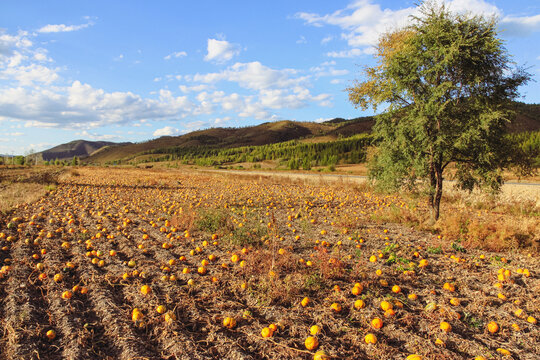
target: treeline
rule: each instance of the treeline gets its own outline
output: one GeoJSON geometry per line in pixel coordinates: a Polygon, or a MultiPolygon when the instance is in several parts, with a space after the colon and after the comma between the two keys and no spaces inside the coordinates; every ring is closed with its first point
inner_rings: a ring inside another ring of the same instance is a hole
{"type": "Polygon", "coordinates": [[[218,166],[226,164],[248,162],[255,163],[267,160],[278,160],[289,169],[301,169],[308,170],[315,166],[334,166],[340,163],[360,163],[366,161],[366,150],[374,138],[368,134],[360,134],[348,138],[325,142],[313,143],[307,143],[294,140],[280,143],[257,146],[246,146],[226,149],[222,149],[205,146],[191,147],[174,147],[158,149],[146,152],[140,155],[156,155],[147,157],[143,162],[175,161],[202,166],[218,166]]]}
{"type": "Polygon", "coordinates": [[[540,131],[529,131],[531,132],[514,133],[507,135],[508,139],[509,139],[513,149],[511,156],[511,162],[519,169],[523,171],[525,175],[529,174],[539,168],[540,168],[540,131]]]}
{"type": "Polygon", "coordinates": [[[79,157],[75,156],[70,160],[65,159],[60,161],[59,159],[43,161],[41,160],[37,160],[34,155],[25,156],[19,155],[12,157],[0,157],[0,165],[25,165],[29,166],[33,165],[42,164],[47,166],[51,165],[62,166],[77,166],[81,164],[79,157]]]}
{"type": "MultiPolygon", "coordinates": [[[[350,137],[324,142],[313,143],[301,142],[297,140],[258,146],[247,146],[223,149],[214,146],[174,147],[155,149],[139,154],[137,159],[130,161],[115,161],[107,164],[112,165],[132,163],[170,162],[174,161],[201,166],[221,166],[240,163],[256,163],[268,160],[279,161],[280,166],[292,169],[301,169],[308,170],[316,166],[327,166],[331,170],[338,164],[351,164],[365,162],[368,147],[374,142],[373,136],[369,134],[360,134],[350,137]]],[[[513,133],[506,135],[512,148],[509,152],[511,164],[525,175],[533,173],[540,167],[540,131],[513,133]]]]}
{"type": "Polygon", "coordinates": [[[70,165],[71,166],[76,166],[80,165],[80,161],[79,157],[75,156],[70,160],[66,160],[68,159],[63,160],[59,160],[59,159],[44,161],[43,164],[46,165],[66,166],[70,165]]]}

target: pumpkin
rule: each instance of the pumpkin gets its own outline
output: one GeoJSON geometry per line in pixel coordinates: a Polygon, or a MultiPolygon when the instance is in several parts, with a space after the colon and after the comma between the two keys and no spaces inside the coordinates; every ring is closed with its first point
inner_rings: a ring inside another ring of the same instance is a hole
{"type": "Polygon", "coordinates": [[[359,299],[355,301],[354,305],[355,309],[360,309],[365,307],[365,302],[361,299],[359,299]]]}
{"type": "Polygon", "coordinates": [[[373,334],[371,333],[367,333],[364,339],[364,341],[368,344],[373,344],[377,343],[377,337],[373,334]]]}
{"type": "Polygon", "coordinates": [[[321,351],[317,351],[314,355],[313,360],[329,360],[330,358],[324,351],[320,350],[321,351]]]}
{"type": "Polygon", "coordinates": [[[447,333],[451,331],[452,329],[451,325],[447,322],[444,321],[440,323],[440,329],[447,333]]]}
{"type": "Polygon", "coordinates": [[[223,325],[227,328],[232,329],[236,326],[236,320],[234,318],[230,317],[225,317],[223,321],[223,325]]]}
{"type": "Polygon", "coordinates": [[[314,350],[319,346],[319,342],[317,338],[312,336],[308,336],[305,341],[305,345],[306,349],[310,350],[314,350]]]}
{"type": "Polygon", "coordinates": [[[393,308],[393,306],[390,302],[386,301],[382,301],[380,304],[380,308],[384,311],[386,311],[393,308]]]}
{"type": "Polygon", "coordinates": [[[147,295],[147,294],[151,293],[151,287],[148,285],[143,285],[141,288],[141,292],[143,295],[147,295]]]}
{"type": "Polygon", "coordinates": [[[267,327],[264,327],[261,331],[261,336],[264,338],[272,337],[273,335],[273,333],[271,329],[267,327]]]}
{"type": "Polygon", "coordinates": [[[56,332],[55,331],[51,329],[46,332],[46,337],[50,340],[56,339],[55,338],[56,336],[56,332]]]}
{"type": "Polygon", "coordinates": [[[379,318],[374,318],[371,322],[371,326],[376,329],[378,329],[382,328],[383,324],[383,321],[379,318]]]}
{"type": "Polygon", "coordinates": [[[488,323],[487,328],[488,331],[493,334],[499,331],[499,327],[497,323],[492,321],[488,323]]]}

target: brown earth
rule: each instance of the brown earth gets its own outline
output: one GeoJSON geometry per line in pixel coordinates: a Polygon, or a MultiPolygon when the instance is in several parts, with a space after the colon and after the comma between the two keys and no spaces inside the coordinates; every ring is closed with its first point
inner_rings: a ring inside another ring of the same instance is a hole
{"type": "Polygon", "coordinates": [[[455,246],[445,239],[401,225],[376,222],[372,219],[389,207],[408,208],[398,196],[381,197],[346,183],[315,183],[277,178],[230,176],[189,171],[81,168],[59,176],[57,187],[35,202],[20,205],[0,219],[0,295],[0,321],[5,329],[0,341],[0,352],[8,359],[309,359],[315,354],[304,346],[311,325],[320,325],[319,348],[333,359],[404,359],[413,352],[425,359],[469,359],[482,355],[489,359],[536,359],[540,357],[540,330],[529,315],[538,319],[540,282],[540,259],[520,250],[495,253],[455,246]],[[260,331],[274,323],[277,329],[271,338],[263,338],[260,331]],[[384,300],[392,303],[395,314],[382,312],[379,304],[384,300]],[[231,330],[223,326],[224,317],[233,317],[237,324],[231,330]],[[367,333],[375,334],[379,342],[369,345],[363,340],[367,333]],[[501,329],[492,335],[486,328],[490,321],[496,322],[501,329]],[[378,316],[384,323],[381,329],[373,329],[369,323],[378,316]],[[364,289],[356,296],[350,292],[356,282],[364,289]],[[443,320],[453,327],[448,333],[439,328],[443,320]],[[50,341],[44,334],[52,328],[57,336],[50,341]],[[152,292],[143,296],[140,286],[149,285],[152,292]],[[355,309],[355,300],[363,300],[366,307],[355,309]],[[342,305],[340,313],[331,309],[332,302],[342,305]],[[61,298],[64,291],[74,291],[70,299],[61,298]],[[143,318],[131,320],[136,307],[143,318]],[[304,296],[311,300],[308,306],[299,305],[304,296]],[[205,274],[196,272],[206,259],[205,274]],[[165,305],[166,313],[158,314],[157,305],[165,305]],[[451,298],[459,299],[459,305],[450,305],[451,298]],[[56,282],[53,275],[62,274],[63,280],[56,282]],[[498,349],[506,349],[510,355],[503,356],[498,349]],[[521,308],[525,317],[513,314],[521,308]],[[445,290],[445,282],[456,288],[445,290]],[[422,258],[428,265],[419,267],[422,258]]]}

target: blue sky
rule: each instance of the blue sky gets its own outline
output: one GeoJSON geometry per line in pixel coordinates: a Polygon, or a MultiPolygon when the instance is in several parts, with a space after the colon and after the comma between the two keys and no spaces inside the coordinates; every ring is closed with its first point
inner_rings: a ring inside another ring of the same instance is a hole
{"type": "MultiPolygon", "coordinates": [[[[31,150],[38,151],[76,139],[120,141],[142,141],[165,135],[177,135],[203,128],[214,127],[246,126],[274,120],[322,121],[337,117],[351,118],[371,114],[354,108],[348,101],[345,89],[361,76],[362,66],[373,65],[372,49],[381,33],[407,24],[408,16],[416,12],[415,1],[352,0],[316,1],[270,1],[47,1],[3,0],[0,4],[0,127],[0,154],[22,154],[31,150]]],[[[531,0],[455,0],[447,2],[452,9],[486,16],[495,15],[499,20],[500,35],[517,65],[526,65],[536,81],[540,73],[540,2],[531,0]]],[[[521,101],[540,104],[540,82],[532,82],[521,89],[521,101]]]]}

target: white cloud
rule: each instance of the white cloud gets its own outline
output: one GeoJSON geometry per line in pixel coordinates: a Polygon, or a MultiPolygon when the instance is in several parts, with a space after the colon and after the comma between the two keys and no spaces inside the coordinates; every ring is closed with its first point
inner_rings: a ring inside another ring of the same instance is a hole
{"type": "Polygon", "coordinates": [[[341,76],[349,74],[349,71],[345,69],[335,69],[331,68],[326,72],[324,72],[320,74],[316,74],[319,76],[341,76]]]}
{"type": "Polygon", "coordinates": [[[466,13],[478,15],[501,17],[502,11],[495,6],[483,0],[451,0],[447,2],[449,10],[460,13],[466,13]]]}
{"type": "Polygon", "coordinates": [[[335,51],[328,52],[327,51],[326,56],[333,58],[349,58],[358,57],[362,55],[369,54],[371,54],[370,48],[362,49],[354,48],[349,50],[335,51]]]}
{"type": "Polygon", "coordinates": [[[124,56],[125,55],[122,54],[118,55],[119,56],[113,58],[113,61],[122,61],[124,58],[124,56]]]}
{"type": "Polygon", "coordinates": [[[379,4],[373,4],[371,0],[360,0],[352,3],[343,10],[338,10],[331,14],[321,16],[317,14],[309,13],[299,13],[295,16],[305,21],[308,24],[313,26],[334,25],[339,27],[347,32],[342,33],[342,38],[346,39],[351,47],[359,47],[372,46],[376,44],[381,33],[388,30],[391,26],[401,26],[406,24],[408,17],[412,12],[413,8],[408,8],[400,10],[394,11],[388,9],[382,10],[379,4]]]}
{"type": "Polygon", "coordinates": [[[190,130],[192,131],[200,129],[206,126],[206,123],[203,121],[199,120],[197,121],[190,122],[186,124],[185,123],[185,127],[190,130]]]}
{"type": "Polygon", "coordinates": [[[345,69],[336,69],[331,65],[335,64],[335,60],[331,62],[325,62],[318,66],[310,68],[310,71],[314,74],[315,78],[318,78],[326,76],[333,76],[333,77],[346,75],[349,74],[349,71],[345,69]]]}
{"type": "Polygon", "coordinates": [[[52,147],[58,145],[57,143],[43,142],[39,143],[33,143],[29,144],[26,150],[31,150],[31,149],[35,151],[41,151],[52,147]]]}
{"type": "Polygon", "coordinates": [[[322,123],[326,121],[332,120],[334,118],[324,118],[320,117],[322,118],[317,118],[317,119],[313,121],[317,123],[322,123]]]}
{"type": "Polygon", "coordinates": [[[177,75],[169,74],[164,77],[168,80],[167,81],[179,80],[178,81],[182,80],[183,76],[181,75],[177,75]]]}
{"type": "Polygon", "coordinates": [[[204,58],[205,61],[210,61],[218,63],[222,63],[231,60],[232,58],[240,53],[240,46],[236,44],[232,44],[225,40],[208,39],[207,48],[207,54],[204,58]]]}
{"type": "Polygon", "coordinates": [[[58,69],[51,69],[47,67],[40,65],[35,64],[31,64],[27,66],[8,66],[8,68],[0,72],[0,78],[7,79],[13,79],[19,82],[20,85],[25,86],[33,85],[35,81],[46,84],[50,84],[59,78],[57,73],[58,69]]]}
{"type": "Polygon", "coordinates": [[[540,31],[540,13],[539,15],[524,17],[519,17],[507,16],[503,18],[499,26],[503,30],[503,34],[511,36],[526,36],[532,34],[533,32],[540,31]]]}
{"type": "Polygon", "coordinates": [[[164,57],[164,60],[169,60],[173,58],[179,58],[187,56],[187,53],[185,51],[182,51],[178,52],[174,52],[164,57]]]}
{"type": "Polygon", "coordinates": [[[295,42],[298,44],[306,44],[307,42],[306,38],[304,36],[300,36],[300,38],[295,42]]]}
{"type": "Polygon", "coordinates": [[[75,135],[81,137],[81,138],[96,141],[116,141],[121,139],[121,137],[117,135],[107,134],[101,134],[91,133],[85,130],[84,131],[76,132],[75,135]]]}
{"type": "Polygon", "coordinates": [[[38,30],[36,30],[40,33],[48,33],[69,32],[75,31],[86,28],[94,24],[90,23],[85,23],[87,24],[76,25],[54,24],[49,24],[44,26],[38,30]]]}
{"type": "MultiPolygon", "coordinates": [[[[156,77],[153,81],[186,81],[175,90],[183,95],[179,96],[166,89],[152,92],[149,98],[131,92],[107,91],[77,80],[67,83],[60,76],[61,69],[47,64],[54,61],[49,58],[47,49],[33,46],[31,35],[21,31],[14,36],[0,31],[0,80],[3,86],[0,90],[0,120],[14,121],[25,127],[74,129],[89,138],[108,137],[88,131],[106,126],[130,124],[134,126],[151,127],[154,121],[177,121],[200,115],[210,115],[214,124],[228,122],[232,118],[250,118],[260,120],[271,120],[279,118],[275,111],[286,108],[295,109],[314,103],[320,106],[329,106],[331,99],[330,94],[312,94],[310,80],[316,77],[313,73],[291,69],[273,69],[258,62],[236,63],[218,72],[190,75],[167,75],[156,77]],[[218,82],[230,82],[242,89],[226,93],[215,89],[218,82]]],[[[232,58],[240,51],[238,46],[223,40],[209,39],[209,60],[219,62],[232,58]]],[[[344,71],[334,69],[335,62],[327,62],[317,76],[340,76],[344,71]]],[[[194,122],[168,129],[178,134],[187,129],[213,124],[194,122]]],[[[166,132],[162,129],[156,129],[158,134],[166,132]]]]}
{"type": "Polygon", "coordinates": [[[33,45],[32,41],[28,37],[28,33],[25,31],[20,31],[15,35],[6,34],[4,29],[0,29],[0,59],[4,57],[9,57],[13,52],[13,48],[24,49],[28,48],[33,45]]]}
{"type": "Polygon", "coordinates": [[[335,85],[338,84],[342,83],[344,81],[341,79],[332,79],[330,82],[330,83],[335,85]]]}
{"type": "Polygon", "coordinates": [[[48,50],[41,48],[39,48],[34,52],[33,59],[40,62],[50,62],[53,60],[47,56],[48,50]]]}
{"type": "Polygon", "coordinates": [[[220,106],[223,111],[236,113],[241,117],[249,117],[261,120],[267,120],[275,118],[275,114],[273,114],[268,110],[289,109],[298,109],[306,106],[311,102],[315,102],[322,106],[328,106],[331,99],[331,95],[327,94],[312,95],[308,89],[297,86],[290,89],[263,89],[256,95],[243,95],[236,93],[226,94],[222,91],[215,91],[212,93],[203,92],[197,95],[197,99],[201,104],[209,102],[220,106]]]}
{"type": "Polygon", "coordinates": [[[198,84],[200,85],[189,86],[183,85],[179,85],[179,89],[184,93],[195,92],[200,92],[205,91],[211,88],[212,87],[206,84],[198,84]]]}
{"type": "MultiPolygon", "coordinates": [[[[220,72],[195,75],[186,79],[206,85],[212,85],[221,81],[227,81],[235,83],[242,88],[257,92],[250,95],[243,95],[236,93],[226,94],[222,91],[215,91],[211,93],[205,91],[198,94],[196,99],[202,104],[213,104],[220,105],[222,110],[235,112],[241,117],[250,117],[267,120],[277,118],[268,110],[285,109],[283,108],[295,109],[307,106],[310,102],[314,102],[321,106],[329,106],[332,97],[328,94],[312,95],[308,88],[311,84],[309,80],[311,76],[299,76],[298,71],[293,69],[272,69],[258,62],[236,63],[220,72]]],[[[330,66],[326,65],[319,69],[320,76],[337,76],[345,74],[346,70],[336,70],[330,66]]]]}
{"type": "Polygon", "coordinates": [[[229,122],[231,119],[231,117],[227,116],[226,117],[220,118],[215,118],[213,122],[215,126],[216,125],[220,125],[229,122]]]}
{"type": "Polygon", "coordinates": [[[34,44],[28,37],[28,33],[24,31],[20,31],[15,35],[7,34],[4,29],[0,29],[0,79],[12,79],[16,72],[16,67],[20,66],[24,62],[28,60],[28,55],[32,56],[32,52],[28,49],[34,44]],[[3,73],[8,70],[8,73],[3,73]]]}
{"type": "Polygon", "coordinates": [[[202,104],[215,104],[220,106],[223,111],[236,113],[238,116],[246,118],[248,117],[260,120],[266,120],[272,118],[272,114],[265,109],[260,102],[254,102],[254,96],[248,95],[249,96],[244,96],[237,93],[233,93],[228,95],[221,91],[215,91],[211,93],[203,92],[197,95],[197,100],[202,104]]]}
{"type": "Polygon", "coordinates": [[[321,45],[322,43],[323,45],[328,43],[332,40],[333,40],[334,37],[332,36],[328,36],[324,37],[321,41],[321,45]]]}
{"type": "Polygon", "coordinates": [[[153,134],[154,137],[169,136],[171,136],[179,134],[179,130],[170,126],[166,126],[166,127],[155,130],[153,134]]]}
{"type": "Polygon", "coordinates": [[[20,31],[15,35],[6,34],[5,31],[0,30],[0,79],[10,82],[15,82],[20,86],[31,86],[35,83],[50,84],[57,80],[59,77],[58,73],[59,69],[46,67],[41,63],[53,61],[47,55],[47,50],[42,48],[32,49],[33,42],[29,39],[30,35],[24,31],[20,31]]]}
{"type": "Polygon", "coordinates": [[[71,86],[65,87],[46,88],[36,87],[29,89],[22,87],[4,89],[0,90],[0,112],[1,116],[25,122],[25,127],[41,127],[75,129],[90,129],[108,125],[131,123],[144,120],[182,119],[195,110],[195,105],[185,97],[175,97],[169,90],[160,90],[158,99],[145,99],[130,92],[116,92],[108,93],[101,89],[96,89],[87,84],[74,81],[71,86]]]}
{"type": "Polygon", "coordinates": [[[193,76],[192,80],[196,82],[200,82],[208,84],[224,81],[236,82],[241,87],[247,89],[258,90],[270,88],[284,88],[307,83],[307,77],[300,77],[292,78],[298,71],[291,69],[284,69],[278,70],[270,68],[258,62],[252,62],[248,63],[237,63],[218,73],[197,74],[193,76]]]}
{"type": "Polygon", "coordinates": [[[272,109],[280,109],[284,108],[295,109],[301,108],[306,106],[308,102],[319,102],[319,104],[323,104],[332,97],[328,94],[321,94],[314,97],[307,88],[295,87],[292,92],[287,90],[282,89],[262,90],[259,96],[259,102],[265,107],[272,109]]]}
{"type": "Polygon", "coordinates": [[[7,66],[9,68],[13,68],[18,66],[24,61],[28,59],[28,56],[22,54],[18,51],[15,50],[15,52],[14,50],[9,58],[6,57],[7,62],[6,60],[7,66]]]}
{"type": "MultiPolygon", "coordinates": [[[[331,52],[326,54],[331,57],[352,57],[373,52],[372,48],[376,45],[381,34],[388,31],[402,27],[410,23],[410,15],[419,15],[419,7],[408,7],[395,10],[383,8],[372,0],[356,0],[349,4],[346,8],[338,10],[330,14],[321,15],[314,13],[299,12],[295,16],[309,25],[319,27],[330,25],[339,27],[342,31],[341,37],[345,40],[352,49],[347,51],[331,52]]],[[[445,3],[451,11],[473,15],[492,16],[500,19],[500,27],[507,34],[513,36],[526,36],[535,31],[540,31],[540,14],[531,16],[504,16],[503,12],[496,6],[484,0],[450,0],[445,3]]]]}

